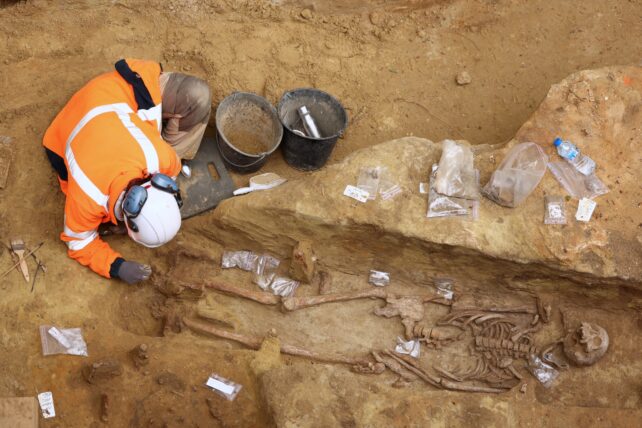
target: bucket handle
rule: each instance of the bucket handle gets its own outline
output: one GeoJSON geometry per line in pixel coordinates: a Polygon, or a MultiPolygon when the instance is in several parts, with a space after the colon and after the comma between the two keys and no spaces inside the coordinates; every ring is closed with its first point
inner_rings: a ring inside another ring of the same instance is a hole
{"type": "Polygon", "coordinates": [[[233,162],[228,159],[225,155],[223,150],[221,150],[220,145],[220,139],[218,131],[216,134],[216,139],[219,150],[219,152],[224,160],[229,164],[238,168],[245,168],[253,166],[262,161],[266,158],[266,154],[267,153],[263,152],[261,157],[249,164],[244,165],[240,165],[233,162]]]}

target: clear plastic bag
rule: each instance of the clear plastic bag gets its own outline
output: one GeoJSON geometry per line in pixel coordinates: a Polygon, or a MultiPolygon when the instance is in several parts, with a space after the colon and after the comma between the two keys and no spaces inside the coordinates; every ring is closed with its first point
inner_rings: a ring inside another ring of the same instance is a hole
{"type": "Polygon", "coordinates": [[[435,190],[442,195],[466,199],[471,199],[475,200],[479,199],[479,188],[473,164],[473,153],[469,146],[450,140],[444,140],[442,143],[442,154],[440,160],[435,182],[435,190]]]}
{"type": "Polygon", "coordinates": [[[456,216],[467,216],[473,219],[477,219],[478,207],[480,201],[453,197],[443,195],[437,192],[435,188],[435,180],[438,169],[438,165],[434,164],[432,168],[432,173],[430,179],[430,183],[427,218],[434,218],[456,216]]]}
{"type": "Polygon", "coordinates": [[[453,290],[454,280],[450,278],[436,278],[433,280],[436,290],[437,290],[437,294],[443,296],[447,300],[452,300],[454,294],[453,290]]]}
{"type": "Polygon", "coordinates": [[[374,270],[370,270],[369,278],[368,282],[373,285],[381,287],[389,285],[390,281],[390,273],[386,272],[374,270]]]}
{"type": "Polygon", "coordinates": [[[222,268],[232,268],[237,267],[243,270],[248,271],[254,271],[256,267],[258,261],[259,255],[249,251],[225,251],[222,256],[221,264],[222,268]]]}
{"type": "Polygon", "coordinates": [[[216,374],[211,374],[206,383],[206,386],[219,395],[225,398],[230,401],[234,400],[242,388],[242,385],[236,383],[216,374]]]}
{"type": "Polygon", "coordinates": [[[276,276],[276,271],[280,263],[280,260],[268,254],[263,254],[257,258],[257,262],[253,270],[253,282],[266,291],[276,276]]]}
{"type": "Polygon", "coordinates": [[[564,198],[560,196],[545,196],[545,209],[544,224],[566,224],[566,217],[564,203],[564,198]]]}
{"type": "Polygon", "coordinates": [[[272,290],[273,294],[284,297],[289,297],[293,295],[295,291],[298,287],[300,283],[292,279],[286,277],[276,276],[270,285],[270,289],[272,290]]]}
{"type": "Polygon", "coordinates": [[[402,192],[401,187],[393,179],[388,169],[384,167],[381,176],[379,186],[379,192],[383,200],[392,199],[402,192]]]}
{"type": "Polygon", "coordinates": [[[75,328],[63,329],[48,325],[43,325],[39,326],[43,356],[61,354],[84,356],[88,356],[87,346],[83,338],[82,333],[80,328],[75,328]]]}
{"type": "Polygon", "coordinates": [[[375,200],[379,189],[380,181],[384,168],[378,166],[376,167],[361,167],[357,183],[357,187],[362,190],[369,192],[368,200],[375,200]]]}
{"type": "Polygon", "coordinates": [[[550,388],[559,375],[559,373],[556,369],[549,365],[543,362],[539,357],[535,355],[530,355],[527,368],[536,379],[546,388],[550,388]]]}
{"type": "Polygon", "coordinates": [[[419,340],[415,340],[405,341],[401,337],[397,337],[397,344],[395,348],[396,353],[409,355],[414,358],[419,358],[420,354],[420,344],[419,340]]]}
{"type": "Polygon", "coordinates": [[[585,175],[576,170],[572,165],[564,161],[548,162],[548,168],[563,188],[574,198],[579,199],[586,198],[590,199],[609,192],[609,189],[595,174],[585,175]]]}
{"type": "Polygon", "coordinates": [[[527,142],[516,145],[512,148],[500,165],[493,173],[489,181],[482,190],[483,194],[491,200],[502,206],[515,207],[522,203],[538,185],[546,171],[548,157],[537,143],[527,142]]]}

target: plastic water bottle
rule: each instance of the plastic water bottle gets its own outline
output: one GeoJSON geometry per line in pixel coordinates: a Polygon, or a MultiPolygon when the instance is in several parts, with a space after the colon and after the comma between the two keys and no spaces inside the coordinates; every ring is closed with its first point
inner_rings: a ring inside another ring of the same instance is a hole
{"type": "Polygon", "coordinates": [[[589,157],[581,154],[579,150],[575,145],[568,141],[564,141],[559,137],[554,140],[554,145],[557,149],[558,154],[576,168],[581,173],[585,175],[590,175],[595,171],[596,163],[589,157]]]}

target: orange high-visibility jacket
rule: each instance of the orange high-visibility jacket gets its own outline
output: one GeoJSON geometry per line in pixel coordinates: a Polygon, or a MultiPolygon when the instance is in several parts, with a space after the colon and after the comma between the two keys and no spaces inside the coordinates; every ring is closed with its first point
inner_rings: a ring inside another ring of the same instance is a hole
{"type": "Polygon", "coordinates": [[[114,212],[114,207],[121,193],[132,179],[144,177],[149,174],[160,172],[175,178],[180,171],[180,160],[172,147],[163,140],[160,133],[162,122],[161,95],[159,78],[161,70],[160,65],[151,61],[127,60],[129,67],[141,77],[151,96],[155,107],[145,110],[138,110],[133,88],[115,71],[98,76],[89,82],[73,96],[47,129],[43,141],[44,146],[63,158],[68,172],[68,182],[61,181],[61,186],[66,195],[64,226],[61,239],[67,243],[69,256],[103,276],[110,278],[110,266],[120,255],[109,247],[98,235],[97,228],[102,223],[117,222],[114,212]]]}

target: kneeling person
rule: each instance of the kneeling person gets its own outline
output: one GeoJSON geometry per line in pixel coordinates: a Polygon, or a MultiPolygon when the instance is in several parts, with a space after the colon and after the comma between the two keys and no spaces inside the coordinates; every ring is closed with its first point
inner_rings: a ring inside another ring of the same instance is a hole
{"type": "Polygon", "coordinates": [[[64,226],[61,239],[67,243],[69,256],[103,276],[110,278],[119,278],[131,284],[147,279],[151,273],[151,267],[132,261],[127,261],[99,237],[98,228],[104,223],[125,224],[129,236],[136,242],[148,247],[157,247],[172,240],[181,226],[180,208],[182,203],[175,179],[181,168],[180,157],[191,158],[196,153],[209,117],[211,101],[209,90],[202,80],[176,73],[162,73],[159,63],[137,60],[122,60],[116,63],[116,71],[96,77],[76,93],[54,120],[46,132],[43,141],[47,155],[58,176],[61,188],[66,196],[64,226]],[[168,106],[163,105],[167,96],[168,106]]]}

